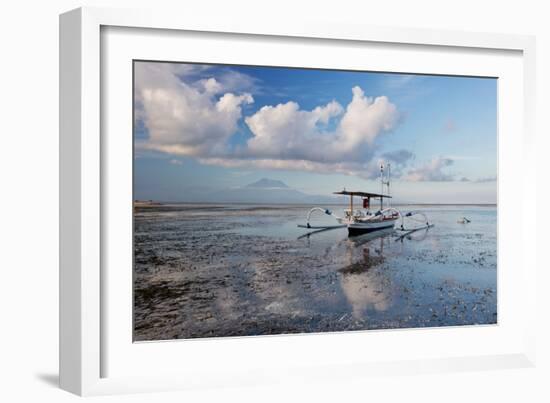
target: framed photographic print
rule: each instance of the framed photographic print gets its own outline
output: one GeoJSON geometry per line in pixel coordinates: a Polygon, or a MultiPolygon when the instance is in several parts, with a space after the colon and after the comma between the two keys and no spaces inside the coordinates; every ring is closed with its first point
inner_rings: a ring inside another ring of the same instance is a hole
{"type": "Polygon", "coordinates": [[[142,60],[134,60],[134,268],[134,341],[147,341],[201,337],[216,337],[485,324],[497,324],[497,163],[497,77],[442,76],[307,68],[204,64],[142,60]],[[461,130],[456,121],[464,122],[461,130]]]}
{"type": "Polygon", "coordinates": [[[285,27],[248,21],[238,28],[151,12],[80,9],[61,15],[61,154],[60,377],[62,387],[77,394],[101,394],[269,382],[274,378],[284,382],[296,377],[318,379],[333,375],[430,371],[528,366],[533,360],[532,325],[527,313],[534,302],[534,245],[527,241],[535,223],[527,218],[531,178],[516,166],[527,162],[532,151],[530,95],[534,87],[532,38],[521,36],[389,29],[309,23],[285,27]]]}

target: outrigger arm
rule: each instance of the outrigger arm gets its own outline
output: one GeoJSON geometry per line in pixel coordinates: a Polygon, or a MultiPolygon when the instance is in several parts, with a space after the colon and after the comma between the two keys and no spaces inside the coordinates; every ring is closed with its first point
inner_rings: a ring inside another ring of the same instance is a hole
{"type": "MultiPolygon", "coordinates": [[[[401,240],[406,236],[414,232],[424,229],[428,229],[434,226],[434,224],[430,223],[424,213],[420,211],[412,211],[404,213],[392,207],[379,211],[371,216],[365,218],[365,221],[374,220],[381,214],[391,212],[399,215],[401,219],[401,225],[397,230],[403,233],[395,239],[401,240]],[[404,225],[404,218],[411,218],[417,215],[421,216],[421,222],[426,223],[420,227],[410,228],[406,228],[404,225]]],[[[330,229],[343,228],[347,226],[347,224],[342,224],[343,218],[338,216],[328,209],[319,207],[315,207],[310,209],[307,215],[307,220],[305,225],[298,224],[297,227],[315,230],[320,230],[313,232],[318,232],[330,229]],[[337,225],[312,226],[310,223],[311,216],[314,211],[318,211],[327,215],[334,217],[338,223],[337,225]]]]}
{"type": "Polygon", "coordinates": [[[298,227],[303,228],[314,229],[318,229],[341,228],[347,226],[344,224],[329,226],[311,226],[310,224],[310,220],[311,214],[315,211],[319,211],[335,218],[338,223],[341,223],[342,219],[342,218],[334,214],[331,210],[318,207],[313,207],[315,208],[310,209],[307,215],[307,218],[306,225],[298,225],[298,227]]]}

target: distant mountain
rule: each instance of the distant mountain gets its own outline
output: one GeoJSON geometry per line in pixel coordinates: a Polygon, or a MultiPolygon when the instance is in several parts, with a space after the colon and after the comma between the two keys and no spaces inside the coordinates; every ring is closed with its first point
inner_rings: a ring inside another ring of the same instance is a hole
{"type": "Polygon", "coordinates": [[[253,183],[246,185],[246,188],[262,188],[283,189],[288,189],[289,187],[283,182],[282,181],[265,178],[263,178],[253,183]]]}
{"type": "Polygon", "coordinates": [[[251,203],[264,203],[268,204],[272,203],[293,204],[327,204],[338,203],[338,199],[331,196],[325,196],[309,195],[291,188],[282,181],[265,178],[263,178],[255,182],[239,188],[226,189],[210,194],[208,199],[213,199],[220,202],[251,203]]]}

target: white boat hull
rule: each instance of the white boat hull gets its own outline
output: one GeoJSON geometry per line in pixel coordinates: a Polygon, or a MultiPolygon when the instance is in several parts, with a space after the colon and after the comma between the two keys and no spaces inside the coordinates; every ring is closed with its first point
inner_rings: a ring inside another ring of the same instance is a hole
{"type": "Polygon", "coordinates": [[[398,218],[391,218],[387,219],[378,221],[355,221],[351,223],[347,224],[348,230],[349,235],[357,235],[379,230],[390,228],[393,228],[398,218]]]}

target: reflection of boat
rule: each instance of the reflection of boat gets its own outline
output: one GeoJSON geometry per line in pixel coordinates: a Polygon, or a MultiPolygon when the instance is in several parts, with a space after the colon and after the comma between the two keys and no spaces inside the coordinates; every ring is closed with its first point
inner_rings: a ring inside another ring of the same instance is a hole
{"type": "Polygon", "coordinates": [[[368,320],[367,310],[380,312],[388,310],[392,304],[391,295],[391,290],[386,283],[386,271],[375,270],[385,262],[384,244],[386,236],[392,233],[394,229],[387,229],[356,236],[350,237],[348,241],[349,260],[346,266],[338,270],[342,275],[339,280],[343,292],[352,309],[352,317],[356,320],[368,320]],[[354,251],[358,250],[362,252],[358,260],[354,251]]]}
{"type": "Polygon", "coordinates": [[[391,166],[388,164],[387,176],[384,176],[384,165],[380,166],[381,193],[375,193],[359,191],[351,191],[343,190],[334,194],[349,196],[349,208],[344,210],[344,217],[339,217],[329,210],[318,207],[314,207],[308,212],[306,225],[298,225],[298,227],[310,229],[325,230],[343,227],[347,227],[350,236],[368,233],[388,229],[393,230],[395,226],[396,221],[401,218],[401,225],[399,229],[403,231],[415,231],[422,228],[428,228],[434,225],[428,223],[427,218],[422,214],[425,220],[425,226],[414,228],[405,228],[404,223],[404,218],[422,213],[414,212],[409,212],[404,214],[390,205],[389,199],[391,199],[390,190],[390,172],[391,166]],[[311,214],[316,211],[320,211],[335,218],[339,225],[325,226],[311,226],[310,223],[311,214]],[[362,197],[362,208],[358,209],[354,208],[354,197],[362,197]],[[371,210],[371,199],[380,201],[379,209],[375,211],[371,210]],[[388,207],[384,208],[384,199],[388,199],[388,207]],[[384,187],[387,187],[387,193],[384,195],[384,187]]]}
{"type": "Polygon", "coordinates": [[[378,231],[374,231],[367,233],[349,237],[349,241],[355,246],[359,246],[364,244],[375,239],[383,237],[390,235],[394,232],[394,228],[385,228],[387,229],[382,229],[378,231]]]}

